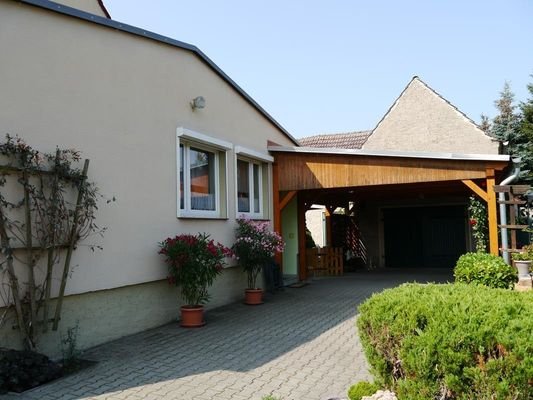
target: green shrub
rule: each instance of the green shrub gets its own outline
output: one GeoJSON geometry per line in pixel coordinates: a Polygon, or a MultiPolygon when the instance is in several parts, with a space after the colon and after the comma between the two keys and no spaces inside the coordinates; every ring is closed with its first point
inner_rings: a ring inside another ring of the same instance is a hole
{"type": "Polygon", "coordinates": [[[362,381],[351,386],[348,391],[348,396],[350,400],[361,400],[363,396],[370,396],[376,393],[380,388],[379,386],[374,383],[371,383],[366,381],[362,381]]]}
{"type": "Polygon", "coordinates": [[[517,279],[517,271],[511,266],[507,265],[501,257],[485,253],[466,253],[459,258],[454,270],[454,275],[457,282],[461,282],[486,286],[494,288],[512,288],[517,279]]]}
{"type": "Polygon", "coordinates": [[[389,289],[373,296],[359,307],[360,314],[357,323],[365,352],[379,386],[392,388],[400,399],[532,399],[533,387],[530,380],[533,376],[533,293],[504,290],[464,284],[406,284],[394,289],[389,289]]]}
{"type": "Polygon", "coordinates": [[[530,245],[523,246],[521,250],[521,252],[512,254],[512,259],[516,261],[529,261],[533,260],[533,244],[528,244],[530,245]]]}

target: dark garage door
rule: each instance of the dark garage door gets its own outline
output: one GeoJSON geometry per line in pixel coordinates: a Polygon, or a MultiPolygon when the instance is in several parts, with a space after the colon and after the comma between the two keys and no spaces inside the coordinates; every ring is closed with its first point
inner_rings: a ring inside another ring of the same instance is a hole
{"type": "Polygon", "coordinates": [[[453,268],[460,255],[466,253],[466,210],[464,206],[444,206],[440,207],[421,207],[384,209],[385,263],[387,267],[428,267],[453,268]]]}

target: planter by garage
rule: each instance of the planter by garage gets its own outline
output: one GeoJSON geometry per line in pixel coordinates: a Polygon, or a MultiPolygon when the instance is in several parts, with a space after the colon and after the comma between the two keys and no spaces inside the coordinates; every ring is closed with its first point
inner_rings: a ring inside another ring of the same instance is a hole
{"type": "Polygon", "coordinates": [[[521,279],[526,278],[530,278],[529,270],[531,270],[531,266],[533,258],[533,244],[528,244],[530,245],[523,246],[519,253],[513,253],[512,257],[514,264],[517,269],[518,273],[518,278],[521,279]]]}
{"type": "Polygon", "coordinates": [[[250,305],[256,305],[263,304],[263,290],[259,288],[255,289],[246,289],[245,292],[245,304],[250,305]]]}

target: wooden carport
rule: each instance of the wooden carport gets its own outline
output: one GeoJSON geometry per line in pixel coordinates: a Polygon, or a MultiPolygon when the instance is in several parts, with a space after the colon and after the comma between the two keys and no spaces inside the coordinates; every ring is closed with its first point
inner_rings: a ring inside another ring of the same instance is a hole
{"type": "MultiPolygon", "coordinates": [[[[400,191],[415,187],[430,191],[438,191],[446,187],[457,186],[466,187],[487,203],[489,234],[489,249],[492,254],[498,254],[498,245],[497,206],[494,188],[502,173],[509,163],[509,157],[502,155],[476,155],[445,153],[427,153],[333,149],[270,146],[269,150],[274,156],[273,172],[274,226],[277,231],[281,231],[281,210],[299,193],[309,193],[315,190],[330,189],[332,193],[342,191],[377,192],[397,186],[400,191]]],[[[299,275],[302,280],[306,276],[305,243],[305,196],[298,196],[299,275]]]]}

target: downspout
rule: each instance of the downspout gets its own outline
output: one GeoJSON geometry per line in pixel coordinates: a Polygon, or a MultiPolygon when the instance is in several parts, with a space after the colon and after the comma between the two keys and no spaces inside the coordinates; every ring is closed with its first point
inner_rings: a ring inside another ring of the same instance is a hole
{"type": "MultiPolygon", "coordinates": [[[[503,201],[505,201],[505,193],[499,191],[498,195],[500,211],[500,224],[502,225],[501,230],[502,256],[506,263],[509,264],[511,263],[510,259],[510,255],[508,249],[508,243],[507,228],[502,226],[507,225],[507,208],[503,201]]],[[[517,179],[520,172],[520,166],[521,158],[515,158],[512,160],[515,168],[512,174],[503,180],[499,185],[507,185],[511,183],[517,179]]]]}

